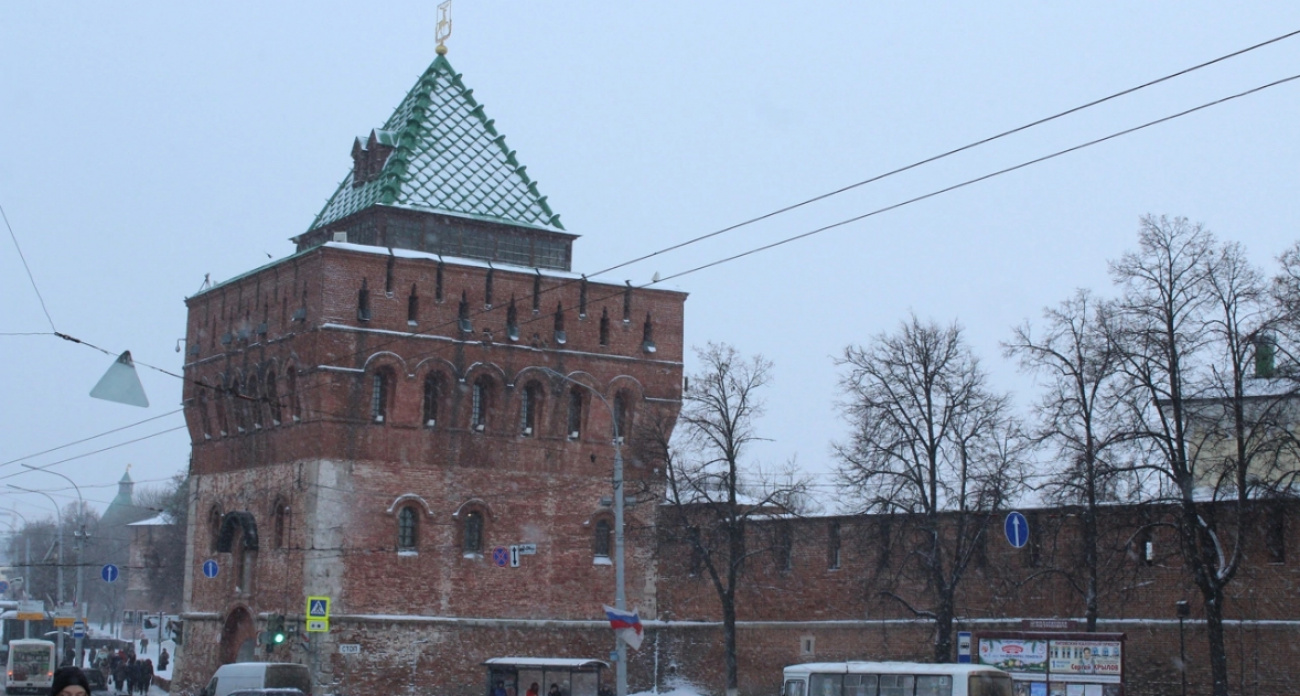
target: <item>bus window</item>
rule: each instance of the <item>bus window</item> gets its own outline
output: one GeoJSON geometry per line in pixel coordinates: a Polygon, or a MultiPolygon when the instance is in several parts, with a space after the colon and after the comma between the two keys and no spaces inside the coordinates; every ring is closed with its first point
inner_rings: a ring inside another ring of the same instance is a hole
{"type": "Polygon", "coordinates": [[[785,687],[783,692],[783,696],[805,696],[805,683],[801,680],[790,680],[785,683],[785,687]]]}
{"type": "Polygon", "coordinates": [[[877,687],[878,679],[877,675],[867,674],[860,674],[858,675],[850,674],[844,676],[844,687],[843,692],[844,696],[877,696],[877,687]]]}
{"type": "Polygon", "coordinates": [[[842,675],[822,674],[812,674],[810,677],[810,692],[809,696],[842,696],[842,675]]]}
{"type": "Polygon", "coordinates": [[[913,696],[915,677],[912,675],[886,675],[880,675],[879,688],[879,696],[913,696]]]}
{"type": "Polygon", "coordinates": [[[953,682],[952,677],[945,675],[922,675],[916,677],[916,696],[952,696],[953,688],[953,682]]]}
{"type": "Polygon", "coordinates": [[[985,673],[987,674],[972,674],[969,678],[969,696],[1013,696],[1013,686],[1011,678],[1005,674],[985,673]]]}

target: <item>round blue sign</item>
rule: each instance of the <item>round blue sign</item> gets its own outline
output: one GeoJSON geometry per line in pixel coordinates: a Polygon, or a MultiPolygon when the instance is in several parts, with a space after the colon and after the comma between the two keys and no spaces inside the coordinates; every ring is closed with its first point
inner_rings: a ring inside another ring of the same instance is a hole
{"type": "Polygon", "coordinates": [[[101,569],[101,578],[106,582],[111,583],[116,581],[120,574],[119,568],[113,564],[106,564],[101,569]]]}
{"type": "Polygon", "coordinates": [[[492,559],[494,564],[499,567],[505,567],[509,561],[509,554],[507,548],[498,546],[492,550],[492,559]]]}
{"type": "Polygon", "coordinates": [[[219,568],[218,563],[214,560],[210,559],[203,562],[202,571],[205,577],[210,578],[215,578],[219,572],[219,568]]]}
{"type": "Polygon", "coordinates": [[[1029,526],[1027,520],[1023,514],[1017,511],[1012,511],[1007,516],[1004,525],[1004,530],[1006,537],[1011,545],[1016,548],[1021,548],[1025,546],[1029,537],[1029,526]]]}
{"type": "Polygon", "coordinates": [[[7,593],[9,589],[9,583],[5,581],[0,581],[0,594],[7,593]]]}

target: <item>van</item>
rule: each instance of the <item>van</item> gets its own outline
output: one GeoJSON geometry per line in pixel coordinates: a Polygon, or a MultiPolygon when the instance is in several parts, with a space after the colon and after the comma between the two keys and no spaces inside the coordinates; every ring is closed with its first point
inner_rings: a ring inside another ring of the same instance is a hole
{"type": "Polygon", "coordinates": [[[312,694],[312,682],[310,674],[306,666],[293,663],[243,662],[222,665],[216,671],[209,682],[200,692],[200,696],[229,696],[235,691],[255,689],[297,689],[307,696],[312,694]]]}
{"type": "Polygon", "coordinates": [[[10,641],[4,678],[4,691],[7,696],[15,696],[24,694],[39,695],[48,694],[52,686],[55,667],[55,642],[36,639],[16,639],[10,641]]]}

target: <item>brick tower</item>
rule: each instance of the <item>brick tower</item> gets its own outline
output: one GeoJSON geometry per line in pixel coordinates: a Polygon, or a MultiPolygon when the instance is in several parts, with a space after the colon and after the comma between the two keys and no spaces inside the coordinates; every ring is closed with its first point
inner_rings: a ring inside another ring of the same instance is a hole
{"type": "Polygon", "coordinates": [[[614,598],[612,479],[615,421],[623,442],[628,493],[645,492],[626,512],[628,605],[655,612],[653,546],[649,529],[662,473],[636,459],[632,439],[645,422],[671,420],[680,406],[684,293],[591,282],[570,271],[573,240],[458,74],[440,54],[386,122],[352,145],[353,168],[307,231],[296,237],[296,253],[189,297],[184,405],[193,444],[184,641],[176,688],[199,687],[219,664],[241,659],[308,663],[319,693],[396,693],[412,686],[438,693],[481,693],[484,660],[501,655],[606,658],[613,641],[600,609],[614,598]],[[329,632],[303,633],[307,597],[330,598],[329,632]],[[289,644],[267,648],[257,642],[270,617],[283,615],[292,629],[289,644]],[[535,544],[536,552],[502,568],[494,548],[535,544]]]}

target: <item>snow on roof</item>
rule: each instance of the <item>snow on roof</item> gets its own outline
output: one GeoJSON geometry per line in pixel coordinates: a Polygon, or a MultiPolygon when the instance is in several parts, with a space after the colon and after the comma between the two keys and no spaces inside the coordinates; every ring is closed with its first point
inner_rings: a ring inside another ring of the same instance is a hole
{"type": "Polygon", "coordinates": [[[482,664],[487,665],[505,665],[535,667],[545,667],[575,669],[581,669],[593,667],[608,668],[608,664],[600,660],[593,659],[571,658],[512,657],[501,657],[488,659],[482,664]]]}

